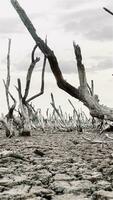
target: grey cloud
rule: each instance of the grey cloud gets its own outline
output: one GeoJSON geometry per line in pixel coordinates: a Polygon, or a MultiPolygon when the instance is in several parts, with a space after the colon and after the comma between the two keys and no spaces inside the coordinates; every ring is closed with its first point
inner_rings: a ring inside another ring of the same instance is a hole
{"type": "MultiPolygon", "coordinates": [[[[16,19],[16,17],[14,18],[1,18],[0,21],[0,34],[4,34],[15,33],[23,33],[25,29],[24,24],[23,26],[23,22],[22,24],[21,21],[18,17],[18,15],[16,19]]],[[[40,13],[33,13],[29,14],[29,16],[31,20],[35,20],[35,19],[40,17],[40,19],[43,15],[40,13]]]]}
{"type": "Polygon", "coordinates": [[[59,64],[60,68],[62,72],[63,73],[67,74],[76,73],[77,72],[76,61],[60,61],[59,64]]]}
{"type": "MultiPolygon", "coordinates": [[[[90,60],[93,60],[89,63],[94,63],[90,65],[90,69],[88,66],[85,66],[87,72],[94,72],[108,69],[113,68],[113,62],[112,58],[108,56],[104,57],[97,57],[99,56],[90,58],[90,60]]],[[[64,74],[68,74],[77,73],[77,67],[76,60],[72,59],[74,60],[66,60],[68,61],[59,60],[59,66],[60,68],[62,73],[64,74]]],[[[30,64],[30,59],[27,59],[31,57],[28,57],[30,56],[26,57],[26,59],[24,59],[19,62],[14,64],[13,71],[14,69],[20,71],[26,71],[26,73],[30,64]]],[[[42,70],[43,56],[40,56],[41,59],[39,63],[38,62],[34,70],[36,71],[40,71],[42,70]]],[[[48,62],[47,61],[46,68],[46,72],[51,73],[52,73],[48,62]]],[[[83,62],[84,64],[84,61],[83,62]]]]}
{"type": "MultiPolygon", "coordinates": [[[[65,73],[66,74],[76,73],[77,71],[76,64],[76,60],[74,61],[75,60],[70,60],[64,61],[66,60],[62,61],[64,60],[60,60],[58,61],[59,67],[60,69],[63,74],[65,73]]],[[[46,68],[46,72],[50,72],[51,74],[51,70],[48,62],[47,61],[46,68]]]]}
{"type": "Polygon", "coordinates": [[[81,35],[86,38],[92,40],[101,40],[99,41],[108,40],[112,40],[113,38],[113,33],[112,18],[113,17],[108,14],[104,13],[104,10],[102,10],[94,8],[95,9],[89,9],[78,11],[65,12],[61,14],[58,20],[59,26],[59,28],[63,29],[67,32],[71,32],[77,35],[77,34],[81,35]]]}
{"type": "Polygon", "coordinates": [[[77,9],[77,8],[81,9],[82,7],[82,10],[85,6],[87,7],[91,6],[89,7],[95,7],[93,6],[97,7],[98,4],[99,6],[99,3],[101,3],[100,4],[100,6],[102,2],[103,3],[103,7],[106,6],[109,8],[112,8],[113,7],[113,3],[112,0],[102,0],[104,1],[98,2],[100,1],[98,0],[93,1],[85,0],[57,0],[56,6],[60,9],[68,10],[73,9],[77,9]]]}
{"type": "Polygon", "coordinates": [[[96,64],[90,68],[87,69],[87,71],[92,72],[98,71],[105,70],[113,68],[113,61],[111,57],[107,57],[102,59],[100,58],[101,59],[96,59],[97,64],[96,64]]]}
{"type": "Polygon", "coordinates": [[[112,59],[106,59],[108,60],[104,60],[100,62],[97,66],[97,69],[101,70],[113,68],[113,63],[112,59]]]}
{"type": "MultiPolygon", "coordinates": [[[[21,60],[17,62],[13,62],[13,70],[20,71],[26,71],[26,73],[31,63],[31,53],[26,54],[22,59],[21,57],[21,60]]],[[[39,72],[42,68],[43,58],[44,57],[42,53],[39,51],[35,53],[35,56],[40,58],[40,60],[36,65],[34,69],[36,72],[38,70],[39,72]]]]}
{"type": "Polygon", "coordinates": [[[4,18],[2,19],[1,17],[0,22],[0,32],[1,34],[6,33],[4,34],[10,33],[21,32],[21,30],[18,20],[14,18],[4,18]]]}
{"type": "Polygon", "coordinates": [[[93,31],[89,31],[88,34],[87,32],[85,36],[90,39],[94,40],[98,40],[98,39],[102,41],[107,40],[113,40],[113,27],[109,26],[111,25],[105,25],[107,26],[102,28],[101,26],[101,29],[97,29],[93,31]]]}
{"type": "Polygon", "coordinates": [[[73,0],[67,0],[69,1],[64,0],[60,0],[58,1],[57,2],[57,6],[60,8],[66,9],[70,9],[76,7],[77,7],[77,6],[82,4],[82,5],[90,2],[88,1],[90,0],[83,0],[85,1],[81,0],[75,0],[77,1],[73,0]]]}
{"type": "Polygon", "coordinates": [[[17,63],[13,63],[13,70],[18,71],[26,71],[26,73],[30,65],[28,61],[26,60],[21,60],[21,61],[17,63]]]}
{"type": "MultiPolygon", "coordinates": [[[[108,69],[113,68],[113,61],[111,57],[107,57],[107,56],[103,58],[102,56],[102,58],[98,57],[92,59],[94,60],[91,62],[96,64],[92,64],[92,67],[91,65],[89,69],[88,66],[85,66],[87,72],[94,72],[108,69]]],[[[62,73],[69,74],[73,73],[77,73],[77,69],[76,60],[74,61],[60,61],[59,64],[60,68],[62,72],[62,73]]],[[[84,61],[83,62],[84,64],[84,61]]]]}
{"type": "MultiPolygon", "coordinates": [[[[59,66],[62,72],[63,73],[67,74],[76,73],[77,71],[76,64],[76,60],[74,61],[64,61],[60,60],[59,62],[59,66]]],[[[30,55],[28,55],[28,56],[17,63],[11,63],[13,64],[13,68],[11,67],[14,72],[14,70],[19,71],[23,71],[27,72],[28,68],[30,65],[30,55]]],[[[35,69],[33,70],[37,71],[41,71],[42,69],[43,61],[43,57],[41,54],[40,59],[40,60],[35,67],[35,69]]],[[[52,73],[50,67],[49,63],[47,61],[46,66],[46,72],[51,73],[52,73]]]]}

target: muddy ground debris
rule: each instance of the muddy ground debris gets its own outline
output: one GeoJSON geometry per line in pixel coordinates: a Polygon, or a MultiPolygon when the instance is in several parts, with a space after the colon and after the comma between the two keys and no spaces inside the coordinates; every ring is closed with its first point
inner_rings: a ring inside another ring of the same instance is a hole
{"type": "Polygon", "coordinates": [[[74,131],[72,132],[60,132],[56,134],[52,134],[48,132],[42,133],[41,131],[37,132],[33,132],[31,137],[20,137],[16,136],[12,138],[6,138],[4,132],[0,130],[0,198],[2,200],[21,200],[19,199],[26,200],[109,200],[113,199],[113,144],[108,142],[108,145],[101,146],[101,144],[92,144],[88,142],[83,139],[81,133],[80,135],[74,131]]]}

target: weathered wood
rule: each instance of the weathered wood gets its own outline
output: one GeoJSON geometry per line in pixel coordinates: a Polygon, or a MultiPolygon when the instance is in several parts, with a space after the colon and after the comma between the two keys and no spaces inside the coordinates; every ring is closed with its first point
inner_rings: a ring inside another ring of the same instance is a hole
{"type": "Polygon", "coordinates": [[[51,94],[51,100],[52,100],[51,104],[54,110],[57,114],[59,117],[65,128],[67,128],[67,126],[62,116],[59,111],[56,107],[54,97],[52,93],[51,94]]]}
{"type": "Polygon", "coordinates": [[[55,57],[54,53],[46,44],[37,34],[35,29],[33,25],[27,16],[24,10],[22,9],[17,0],[11,0],[11,2],[26,27],[34,40],[38,46],[39,48],[42,52],[48,59],[51,69],[54,75],[57,82],[57,84],[60,88],[68,93],[72,96],[81,100],[81,95],[80,97],[79,93],[78,89],[77,89],[67,82],[65,80],[63,77],[61,70],[60,70],[56,56],[55,57]]]}
{"type": "Polygon", "coordinates": [[[32,54],[32,58],[30,66],[28,69],[26,80],[26,84],[25,91],[23,99],[23,101],[25,101],[28,95],[29,91],[31,78],[33,70],[36,64],[36,63],[41,59],[36,57],[36,59],[34,58],[34,54],[37,47],[37,45],[35,45],[35,47],[33,49],[32,54]]]}
{"type": "Polygon", "coordinates": [[[91,86],[92,96],[94,96],[94,82],[95,81],[91,80],[91,86]]]}
{"type": "Polygon", "coordinates": [[[14,134],[14,125],[13,123],[15,119],[13,113],[16,107],[16,101],[14,97],[12,95],[9,90],[10,82],[10,57],[11,43],[11,39],[9,39],[8,44],[7,62],[7,74],[6,83],[4,79],[3,81],[5,87],[6,97],[8,109],[8,112],[6,116],[5,114],[5,118],[2,119],[2,122],[5,129],[6,135],[8,137],[12,137],[14,134]],[[9,101],[9,100],[9,96],[11,98],[14,103],[13,103],[11,107],[9,101]]]}
{"type": "Polygon", "coordinates": [[[73,118],[75,119],[76,127],[76,128],[78,132],[82,132],[83,130],[82,126],[83,124],[80,118],[80,113],[78,112],[77,111],[74,106],[72,102],[68,99],[69,102],[73,109],[73,116],[74,114],[73,118]]]}
{"type": "Polygon", "coordinates": [[[57,59],[53,52],[48,46],[37,34],[35,29],[33,25],[27,16],[25,12],[20,6],[17,0],[11,0],[11,2],[26,27],[39,48],[42,52],[47,58],[49,62],[50,66],[56,80],[58,87],[60,88],[72,96],[76,98],[81,101],[84,105],[88,107],[91,115],[94,117],[100,118],[101,119],[105,119],[113,121],[113,109],[107,107],[99,104],[98,96],[96,95],[94,95],[92,96],[89,91],[87,85],[87,80],[86,75],[85,68],[82,62],[82,56],[80,47],[74,43],[73,43],[75,55],[76,55],[77,66],[79,78],[80,86],[78,89],[67,82],[65,80],[59,67],[57,59]]]}
{"type": "MultiPolygon", "coordinates": [[[[7,120],[14,119],[13,113],[16,107],[17,102],[16,101],[14,97],[12,95],[8,89],[7,93],[11,98],[13,101],[14,102],[12,106],[10,107],[9,108],[8,114],[6,116],[7,120]]],[[[3,81],[5,88],[7,88],[7,87],[4,80],[3,81]]]]}
{"type": "Polygon", "coordinates": [[[7,60],[7,77],[5,91],[6,89],[6,98],[7,102],[8,110],[10,110],[9,97],[8,93],[10,84],[10,55],[11,43],[11,39],[9,39],[8,42],[8,47],[7,60]]]}
{"type": "MultiPolygon", "coordinates": [[[[27,104],[28,103],[36,98],[40,96],[44,93],[44,77],[45,73],[46,61],[47,60],[45,54],[44,56],[43,65],[42,70],[41,83],[41,88],[39,93],[33,96],[26,100],[27,104]]],[[[46,36],[45,42],[47,45],[47,38],[46,36]]],[[[37,45],[36,44],[36,46],[37,46],[37,45]]]]}

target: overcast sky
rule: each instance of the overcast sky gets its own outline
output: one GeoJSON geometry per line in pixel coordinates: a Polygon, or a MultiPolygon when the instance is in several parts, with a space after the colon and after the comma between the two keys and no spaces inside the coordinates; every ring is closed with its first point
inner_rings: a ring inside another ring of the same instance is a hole
{"type": "MultiPolygon", "coordinates": [[[[100,99],[103,104],[113,107],[113,93],[110,91],[113,86],[113,45],[113,17],[101,8],[106,7],[112,11],[113,11],[113,5],[112,0],[97,0],[93,1],[89,0],[27,0],[17,0],[27,13],[34,25],[39,35],[43,40],[47,34],[48,38],[48,44],[54,51],[58,59],[60,67],[67,81],[76,86],[78,85],[78,80],[75,57],[72,44],[73,40],[80,45],[82,50],[83,60],[86,68],[89,84],[91,79],[93,79],[95,83],[95,93],[99,94],[100,99]]],[[[0,2],[0,95],[0,112],[7,112],[6,102],[4,88],[2,80],[6,78],[6,62],[8,38],[12,38],[11,51],[11,93],[18,99],[14,85],[17,85],[17,78],[21,78],[24,91],[26,73],[30,63],[30,55],[35,42],[33,40],[19,18],[16,12],[12,6],[9,0],[5,0],[0,2]]],[[[50,93],[53,92],[56,100],[56,104],[62,106],[64,111],[71,111],[71,108],[68,102],[68,98],[70,98],[77,108],[83,106],[77,100],[71,97],[57,87],[55,80],[51,72],[48,64],[47,63],[45,78],[45,94],[32,102],[38,107],[42,107],[43,113],[50,104],[50,93]]],[[[33,74],[30,95],[38,93],[40,90],[40,81],[42,62],[39,62],[33,74]]],[[[39,50],[36,54],[41,57],[41,61],[44,59],[39,50]]]]}

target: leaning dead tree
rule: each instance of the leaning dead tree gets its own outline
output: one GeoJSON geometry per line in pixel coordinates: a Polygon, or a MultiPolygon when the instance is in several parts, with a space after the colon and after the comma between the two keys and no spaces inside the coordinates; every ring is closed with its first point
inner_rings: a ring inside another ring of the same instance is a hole
{"type": "Polygon", "coordinates": [[[79,100],[89,109],[91,116],[99,118],[113,121],[113,109],[110,108],[106,106],[101,105],[99,102],[98,95],[92,95],[87,83],[87,79],[86,75],[85,66],[83,65],[82,58],[81,50],[79,46],[74,42],[73,41],[74,52],[76,57],[79,80],[80,86],[77,88],[68,83],[63,77],[61,70],[60,70],[58,62],[56,57],[54,53],[49,47],[38,35],[32,23],[25,12],[19,4],[17,0],[11,0],[11,2],[13,6],[19,15],[19,16],[29,32],[37,45],[42,52],[46,57],[48,60],[52,71],[56,80],[58,87],[60,88],[69,94],[73,97],[79,100]]]}

